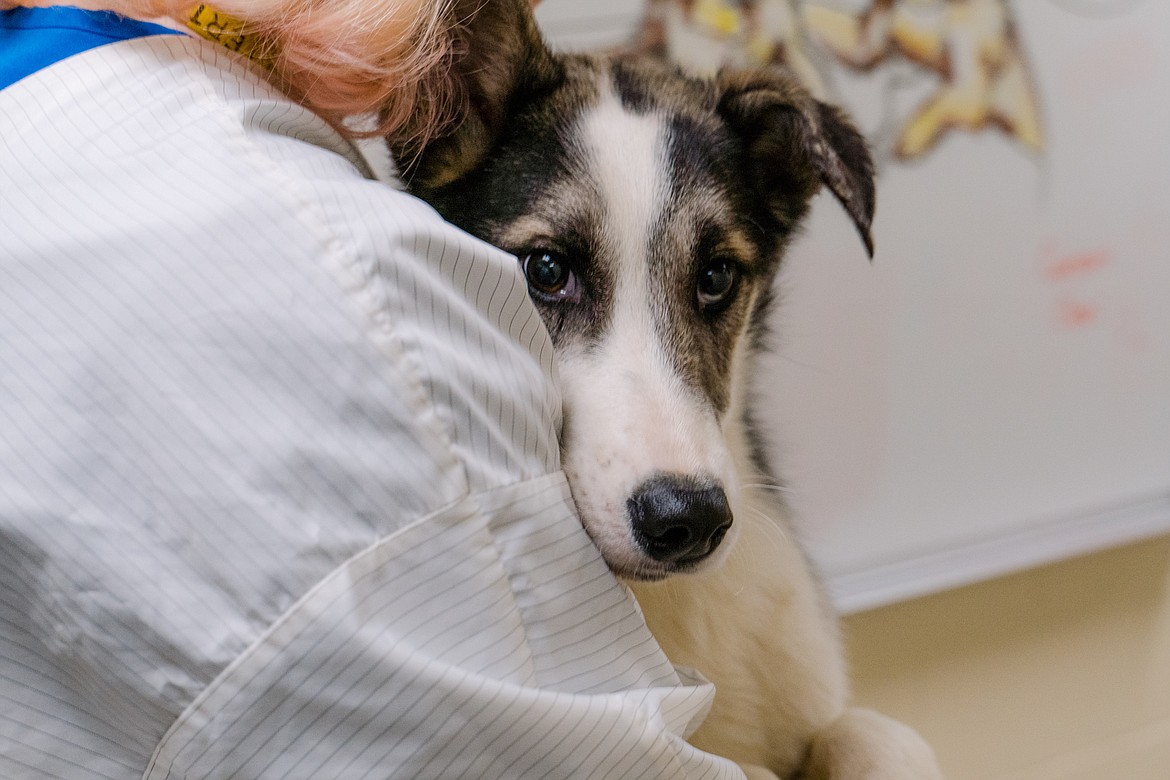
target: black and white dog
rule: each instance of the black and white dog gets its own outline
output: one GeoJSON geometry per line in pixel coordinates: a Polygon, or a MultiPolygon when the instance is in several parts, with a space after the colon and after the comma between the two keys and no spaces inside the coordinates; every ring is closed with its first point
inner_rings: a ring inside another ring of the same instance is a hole
{"type": "Polygon", "coordinates": [[[717,686],[714,709],[691,740],[696,746],[733,759],[754,777],[921,780],[941,777],[930,749],[912,729],[873,712],[849,707],[847,678],[835,618],[786,526],[785,511],[748,436],[748,381],[780,256],[814,194],[825,184],[848,211],[867,246],[874,203],[873,171],[864,141],[843,116],[776,71],[725,71],[712,81],[694,80],[652,60],[551,54],[542,41],[524,0],[467,0],[464,53],[454,65],[472,109],[467,121],[430,143],[394,143],[412,190],[466,230],[518,256],[556,348],[564,398],[563,464],[585,526],[613,570],[631,584],[653,633],[674,663],[696,668],[717,686]]]}

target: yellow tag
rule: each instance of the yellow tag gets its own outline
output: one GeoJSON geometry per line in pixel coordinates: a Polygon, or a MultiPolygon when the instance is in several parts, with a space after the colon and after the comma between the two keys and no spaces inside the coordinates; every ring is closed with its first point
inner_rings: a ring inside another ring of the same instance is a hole
{"type": "Polygon", "coordinates": [[[728,6],[720,0],[700,0],[693,12],[693,19],[699,25],[720,35],[730,37],[739,33],[742,21],[740,12],[736,9],[728,6]]]}
{"type": "Polygon", "coordinates": [[[271,67],[275,59],[275,51],[269,46],[265,46],[257,35],[247,32],[245,22],[222,12],[206,4],[199,4],[190,13],[187,20],[187,26],[202,37],[237,53],[241,54],[266,67],[271,67]]]}

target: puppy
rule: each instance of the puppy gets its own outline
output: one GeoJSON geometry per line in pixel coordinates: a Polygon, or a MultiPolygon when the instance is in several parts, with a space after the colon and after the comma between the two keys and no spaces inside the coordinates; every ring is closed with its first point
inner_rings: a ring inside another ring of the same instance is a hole
{"type": "Polygon", "coordinates": [[[864,142],[843,116],[776,71],[727,70],[710,81],[694,80],[652,60],[551,54],[541,39],[524,0],[470,0],[454,75],[466,88],[470,117],[441,138],[391,141],[411,189],[464,229],[517,256],[555,345],[564,398],[563,465],[585,526],[614,572],[629,582],[657,639],[673,662],[696,668],[717,686],[713,712],[690,740],[698,747],[735,760],[754,777],[915,780],[940,777],[930,750],[912,730],[876,713],[849,708],[846,674],[834,616],[786,526],[784,510],[749,434],[748,380],[781,256],[816,191],[827,185],[853,219],[868,249],[874,200],[873,171],[864,142]]]}

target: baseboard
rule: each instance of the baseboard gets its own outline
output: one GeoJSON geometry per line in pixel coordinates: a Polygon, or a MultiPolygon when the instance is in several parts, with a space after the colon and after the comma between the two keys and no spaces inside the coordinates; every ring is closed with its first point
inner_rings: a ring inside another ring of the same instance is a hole
{"type": "Polygon", "coordinates": [[[1030,525],[1018,531],[987,539],[961,544],[888,563],[828,576],[827,585],[834,604],[845,615],[1023,570],[1031,567],[1170,533],[1170,490],[1151,497],[1030,525]]]}

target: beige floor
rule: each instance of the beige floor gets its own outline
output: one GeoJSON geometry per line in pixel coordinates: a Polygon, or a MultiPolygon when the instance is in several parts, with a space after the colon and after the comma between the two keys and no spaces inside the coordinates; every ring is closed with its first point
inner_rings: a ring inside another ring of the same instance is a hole
{"type": "Polygon", "coordinates": [[[845,622],[858,700],[914,725],[934,745],[948,780],[1170,780],[1170,538],[1161,538],[849,617],[845,622]]]}

